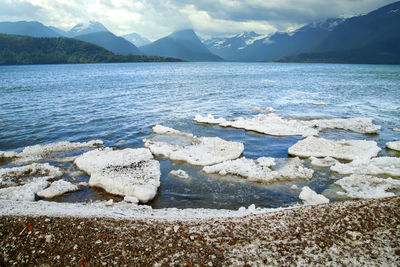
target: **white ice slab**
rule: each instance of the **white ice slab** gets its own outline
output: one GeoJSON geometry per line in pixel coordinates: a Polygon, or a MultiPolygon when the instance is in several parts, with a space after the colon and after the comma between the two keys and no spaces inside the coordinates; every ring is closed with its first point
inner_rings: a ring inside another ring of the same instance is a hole
{"type": "Polygon", "coordinates": [[[269,135],[278,136],[286,136],[299,135],[305,137],[318,135],[320,130],[329,129],[343,129],[365,134],[376,133],[381,127],[381,126],[373,124],[373,118],[361,118],[314,120],[309,121],[289,119],[285,119],[278,115],[274,114],[259,114],[249,118],[244,118],[240,117],[229,120],[224,118],[216,118],[209,114],[206,118],[200,115],[196,115],[194,119],[197,122],[212,124],[217,124],[223,127],[230,127],[249,130],[269,135]]]}
{"type": "Polygon", "coordinates": [[[290,147],[288,151],[290,155],[302,157],[332,157],[338,159],[350,160],[361,159],[368,159],[377,156],[381,149],[377,145],[376,141],[354,140],[343,140],[337,141],[314,137],[308,137],[308,138],[301,140],[291,147],[290,147]]]}
{"type": "Polygon", "coordinates": [[[160,125],[155,125],[152,129],[155,134],[170,135],[176,135],[180,136],[193,137],[193,134],[181,132],[172,128],[167,127],[160,125]]]}
{"type": "Polygon", "coordinates": [[[200,166],[204,166],[216,164],[228,160],[237,158],[242,154],[244,147],[242,143],[226,141],[218,137],[192,137],[189,142],[182,144],[177,144],[166,141],[161,141],[155,138],[149,138],[143,140],[145,147],[149,148],[152,153],[157,156],[161,156],[178,161],[184,161],[190,164],[200,166]]]}
{"type": "Polygon", "coordinates": [[[353,118],[343,119],[337,118],[335,119],[324,119],[318,120],[302,121],[303,124],[309,127],[317,128],[318,130],[331,129],[340,129],[347,130],[359,133],[368,134],[372,134],[376,132],[381,129],[381,126],[373,124],[373,118],[353,118]]]}
{"type": "Polygon", "coordinates": [[[190,177],[184,170],[178,169],[179,170],[174,170],[170,171],[170,173],[169,174],[173,176],[177,177],[181,179],[187,180],[191,178],[190,177]]]}
{"type": "Polygon", "coordinates": [[[8,185],[23,184],[26,182],[30,181],[35,178],[40,177],[46,180],[57,178],[62,176],[63,174],[62,170],[58,167],[52,166],[47,163],[42,164],[40,163],[34,163],[32,164],[18,167],[6,168],[0,168],[0,185],[8,185]]]}
{"type": "Polygon", "coordinates": [[[361,198],[365,199],[374,198],[381,198],[395,196],[394,192],[387,192],[390,190],[396,189],[400,189],[400,181],[389,178],[384,179],[372,176],[362,175],[352,175],[343,178],[335,182],[335,184],[341,187],[344,191],[336,192],[340,195],[352,198],[361,198]]]}
{"type": "Polygon", "coordinates": [[[356,160],[346,164],[342,163],[338,163],[330,168],[332,172],[333,171],[342,174],[358,174],[381,175],[385,175],[397,177],[400,177],[400,158],[394,157],[377,157],[379,158],[368,159],[364,159],[356,160]]]}
{"type": "Polygon", "coordinates": [[[307,186],[306,186],[304,187],[303,187],[301,192],[299,196],[300,199],[303,200],[304,204],[309,205],[315,205],[329,203],[329,199],[324,196],[320,194],[318,194],[307,186]]]}
{"type": "Polygon", "coordinates": [[[126,166],[136,162],[153,159],[153,156],[149,150],[145,148],[133,149],[129,148],[121,150],[114,150],[110,148],[105,148],[103,149],[98,149],[86,152],[77,158],[74,162],[78,168],[90,175],[93,171],[98,171],[110,166],[126,166]]]}
{"type": "Polygon", "coordinates": [[[316,167],[320,167],[324,168],[325,167],[329,167],[334,165],[340,162],[333,158],[328,156],[323,158],[310,157],[311,163],[312,166],[316,167]]]}
{"type": "Polygon", "coordinates": [[[112,194],[131,197],[136,197],[140,202],[145,203],[154,198],[160,185],[160,166],[158,161],[152,159],[150,160],[144,160],[135,162],[129,165],[119,166],[110,166],[92,173],[89,182],[89,186],[99,187],[112,194]]]}
{"type": "Polygon", "coordinates": [[[274,159],[270,158],[265,158],[263,157],[256,160],[247,159],[243,157],[235,160],[230,160],[211,166],[207,166],[203,168],[203,171],[207,173],[213,173],[221,175],[225,175],[229,174],[243,177],[250,181],[265,183],[271,183],[284,180],[311,179],[314,171],[304,167],[301,160],[298,158],[288,159],[284,166],[276,170],[272,170],[271,166],[274,166],[274,159]],[[265,163],[269,162],[269,164],[265,163]]]}
{"type": "Polygon", "coordinates": [[[391,141],[393,142],[388,142],[386,143],[386,147],[393,150],[400,151],[400,141],[391,141]]]}
{"type": "Polygon", "coordinates": [[[17,156],[18,154],[17,152],[11,151],[0,151],[0,159],[5,158],[13,158],[17,156]]]}
{"type": "Polygon", "coordinates": [[[194,119],[194,121],[201,123],[214,124],[218,124],[225,123],[226,121],[226,119],[222,118],[215,118],[213,115],[209,114],[205,117],[201,116],[202,115],[197,114],[194,119]]]}
{"type": "Polygon", "coordinates": [[[53,143],[43,145],[39,145],[29,146],[23,149],[23,151],[17,155],[15,161],[13,162],[17,164],[29,162],[36,161],[40,160],[49,156],[50,154],[58,152],[63,152],[70,151],[82,148],[94,148],[103,145],[103,142],[100,140],[92,140],[92,141],[80,143],[81,142],[72,142],[64,141],[53,143]]]}
{"type": "Polygon", "coordinates": [[[75,160],[75,164],[82,170],[90,175],[89,185],[102,188],[109,193],[123,196],[134,197],[145,203],[154,198],[160,183],[160,167],[159,162],[153,159],[153,156],[149,150],[145,148],[133,149],[128,148],[123,150],[114,150],[108,148],[104,149],[99,149],[87,152],[82,155],[75,160]]]}
{"type": "Polygon", "coordinates": [[[79,187],[67,181],[63,180],[58,180],[54,182],[49,186],[49,187],[37,193],[38,196],[44,198],[51,198],[62,195],[69,192],[73,192],[79,190],[79,187]]]}
{"type": "Polygon", "coordinates": [[[49,182],[45,180],[47,179],[41,178],[37,178],[32,181],[32,182],[25,184],[22,186],[15,186],[11,187],[3,188],[0,189],[0,199],[4,200],[23,201],[34,201],[35,199],[35,194],[40,191],[41,191],[49,185],[49,182]]]}

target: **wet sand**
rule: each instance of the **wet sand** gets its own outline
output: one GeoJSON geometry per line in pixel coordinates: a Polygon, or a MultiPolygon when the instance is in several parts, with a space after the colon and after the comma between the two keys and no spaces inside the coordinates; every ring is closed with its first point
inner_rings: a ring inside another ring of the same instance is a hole
{"type": "Polygon", "coordinates": [[[292,266],[297,265],[346,266],[400,266],[400,196],[377,200],[347,201],[315,206],[308,206],[269,213],[231,218],[197,219],[138,219],[120,220],[98,217],[81,218],[77,217],[52,217],[0,216],[0,266],[25,265],[48,266],[74,266],[78,265],[97,266],[105,265],[122,266],[168,266],[172,265],[185,266],[254,266],[258,265],[292,266]]]}

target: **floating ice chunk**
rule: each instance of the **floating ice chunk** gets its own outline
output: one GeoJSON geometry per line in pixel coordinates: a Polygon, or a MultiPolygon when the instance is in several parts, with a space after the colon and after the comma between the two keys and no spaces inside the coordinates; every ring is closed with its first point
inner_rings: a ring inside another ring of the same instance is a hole
{"type": "Polygon", "coordinates": [[[274,113],[275,111],[276,110],[271,107],[262,108],[258,107],[256,107],[251,110],[254,112],[261,112],[270,113],[274,113]]]}
{"type": "Polygon", "coordinates": [[[18,154],[17,152],[11,151],[0,151],[0,159],[3,158],[13,158],[17,156],[18,154]]]}
{"type": "Polygon", "coordinates": [[[393,128],[392,130],[396,132],[400,132],[400,128],[393,128]]]}
{"type": "Polygon", "coordinates": [[[123,150],[113,150],[109,149],[99,150],[95,150],[87,152],[75,160],[75,164],[82,170],[90,174],[89,185],[102,188],[109,193],[123,196],[136,197],[140,202],[145,203],[154,198],[160,183],[160,166],[158,161],[154,160],[152,155],[149,150],[144,148],[134,149],[127,148],[123,150]]]}
{"type": "Polygon", "coordinates": [[[304,187],[303,187],[301,192],[299,196],[300,199],[303,200],[304,204],[309,205],[315,205],[329,203],[329,199],[324,196],[320,194],[318,194],[307,186],[306,186],[304,187]]]}
{"type": "Polygon", "coordinates": [[[35,199],[35,194],[40,191],[41,191],[49,185],[49,182],[47,181],[43,178],[37,178],[33,181],[22,186],[17,186],[4,188],[0,189],[0,199],[3,199],[17,201],[34,201],[35,199]]]}
{"type": "Polygon", "coordinates": [[[319,130],[328,129],[341,129],[348,130],[359,133],[368,134],[376,133],[377,131],[381,129],[381,126],[372,124],[373,118],[355,118],[343,119],[338,118],[334,119],[317,120],[305,121],[301,122],[307,126],[315,128],[319,130]]]}
{"type": "Polygon", "coordinates": [[[346,164],[341,163],[337,163],[337,164],[331,167],[331,171],[333,171],[342,174],[359,174],[380,175],[384,175],[393,176],[397,177],[400,176],[400,158],[394,157],[377,157],[379,158],[368,159],[364,159],[356,160],[346,164]]]}
{"type": "Polygon", "coordinates": [[[186,179],[184,180],[190,179],[189,175],[183,170],[179,169],[180,170],[174,170],[170,171],[170,173],[169,174],[173,176],[177,177],[181,179],[186,179]]]}
{"type": "Polygon", "coordinates": [[[98,149],[86,152],[77,158],[74,162],[78,168],[90,175],[92,172],[100,170],[110,166],[126,166],[136,162],[153,159],[153,156],[149,150],[145,148],[133,149],[129,148],[121,150],[114,150],[110,148],[106,148],[104,149],[98,149]]]}
{"type": "Polygon", "coordinates": [[[198,114],[197,114],[194,119],[194,121],[201,123],[214,124],[218,124],[225,123],[227,119],[221,118],[216,119],[213,115],[209,114],[208,113],[207,117],[204,117],[198,114]]]}
{"type": "Polygon", "coordinates": [[[42,164],[36,163],[32,164],[18,167],[6,168],[0,169],[0,186],[5,184],[10,185],[19,184],[23,184],[27,181],[31,180],[38,177],[42,177],[45,180],[61,177],[63,173],[59,167],[52,166],[47,163],[42,164]]]}
{"type": "Polygon", "coordinates": [[[235,160],[230,160],[211,166],[204,166],[203,171],[207,173],[215,173],[221,175],[226,175],[228,174],[240,176],[254,182],[270,183],[284,180],[311,179],[314,170],[306,168],[302,165],[302,161],[298,158],[289,159],[283,167],[277,170],[272,170],[271,168],[275,163],[271,160],[267,160],[272,162],[268,165],[262,165],[267,161],[265,158],[261,160],[252,160],[243,157],[235,160]]]}
{"type": "Polygon", "coordinates": [[[335,182],[335,184],[341,187],[345,192],[338,192],[339,195],[343,195],[352,198],[381,198],[395,196],[394,192],[386,192],[389,190],[400,189],[400,181],[389,178],[384,179],[372,176],[362,175],[350,175],[352,176],[345,177],[335,182]]]}
{"type": "Polygon", "coordinates": [[[291,186],[290,189],[291,190],[295,191],[298,190],[298,186],[294,184],[294,185],[291,186]]]}
{"type": "Polygon", "coordinates": [[[331,157],[339,159],[349,160],[353,160],[363,158],[368,159],[377,156],[377,155],[381,149],[377,145],[376,141],[356,140],[346,140],[336,141],[313,137],[308,137],[307,139],[301,140],[288,149],[289,154],[302,157],[331,157]]]}
{"type": "Polygon", "coordinates": [[[100,140],[94,140],[82,143],[78,142],[71,142],[65,141],[47,144],[45,145],[39,145],[29,146],[23,149],[23,151],[17,155],[17,159],[15,159],[14,163],[21,163],[35,161],[40,160],[47,157],[53,153],[57,152],[61,152],[70,151],[82,148],[94,148],[103,145],[103,142],[100,140]]]}
{"type": "Polygon", "coordinates": [[[167,127],[160,125],[155,125],[152,129],[155,134],[170,135],[177,135],[189,137],[193,137],[193,134],[181,132],[172,128],[167,127]]]}
{"type": "Polygon", "coordinates": [[[248,130],[275,136],[286,136],[299,135],[305,137],[318,135],[319,131],[325,129],[341,129],[348,130],[360,133],[376,133],[382,126],[372,124],[373,118],[359,118],[339,119],[303,121],[290,119],[285,119],[275,114],[259,114],[249,118],[244,118],[240,117],[229,120],[222,118],[215,119],[210,113],[207,117],[203,117],[197,114],[194,120],[197,122],[212,124],[217,124],[223,127],[230,127],[248,130]]]}
{"type": "Polygon", "coordinates": [[[239,117],[232,120],[225,120],[225,122],[219,124],[220,126],[225,127],[230,127],[252,131],[275,136],[288,136],[299,135],[305,137],[307,136],[318,135],[318,131],[317,130],[305,125],[298,121],[285,119],[275,114],[259,114],[247,119],[239,117]]]}
{"type": "Polygon", "coordinates": [[[175,144],[170,142],[157,140],[157,138],[149,138],[143,140],[145,147],[149,148],[154,155],[167,157],[172,160],[180,161],[184,161],[190,164],[200,166],[212,165],[231,159],[236,159],[242,154],[244,147],[242,143],[226,141],[217,137],[200,137],[202,138],[193,137],[188,140],[190,141],[183,144],[175,144]]]}
{"type": "Polygon", "coordinates": [[[394,141],[392,142],[388,142],[386,143],[386,147],[393,150],[400,151],[400,141],[394,141]]]}
{"type": "Polygon", "coordinates": [[[338,163],[338,161],[337,160],[333,158],[328,156],[329,157],[322,158],[310,157],[311,163],[314,167],[329,167],[334,165],[338,163]]]}
{"type": "Polygon", "coordinates": [[[37,195],[42,198],[51,198],[62,195],[69,192],[73,192],[79,190],[79,187],[67,181],[63,180],[57,180],[50,185],[50,187],[38,192],[37,195]]]}

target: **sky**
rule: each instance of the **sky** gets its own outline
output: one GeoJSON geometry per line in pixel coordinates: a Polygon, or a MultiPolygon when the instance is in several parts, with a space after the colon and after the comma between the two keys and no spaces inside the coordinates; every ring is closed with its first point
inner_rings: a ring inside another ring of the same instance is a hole
{"type": "Polygon", "coordinates": [[[290,31],[308,23],[334,17],[347,17],[367,13],[382,6],[395,2],[391,0],[36,0],[35,0],[0,0],[0,21],[39,21],[48,26],[55,26],[65,30],[68,30],[78,23],[90,21],[97,21],[101,23],[118,36],[135,32],[153,41],[181,29],[192,28],[203,38],[230,36],[246,31],[254,31],[261,34],[267,34],[279,31],[290,31]]]}

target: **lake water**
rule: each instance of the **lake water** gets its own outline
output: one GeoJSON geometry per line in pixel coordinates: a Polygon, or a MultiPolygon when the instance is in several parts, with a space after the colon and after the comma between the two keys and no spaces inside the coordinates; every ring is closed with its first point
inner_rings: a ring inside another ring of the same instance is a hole
{"type": "MultiPolygon", "coordinates": [[[[240,116],[249,117],[257,113],[252,111],[254,107],[273,107],[277,114],[299,118],[328,118],[373,117],[375,123],[383,126],[378,135],[365,135],[341,131],[324,131],[319,136],[331,139],[360,139],[375,140],[382,149],[387,141],[400,140],[400,133],[392,130],[400,127],[400,66],[370,65],[247,63],[128,63],[124,64],[47,65],[29,66],[0,66],[0,150],[22,150],[25,146],[60,141],[87,141],[100,138],[108,146],[120,148],[142,148],[142,139],[152,135],[152,126],[159,124],[201,136],[218,136],[227,140],[243,142],[245,146],[244,156],[254,159],[263,156],[288,158],[287,149],[302,138],[298,137],[287,137],[281,138],[255,134],[241,130],[198,124],[192,120],[196,114],[206,115],[210,113],[218,117],[232,118],[240,116]],[[314,103],[326,103],[321,106],[314,103]]],[[[287,206],[297,202],[299,191],[288,190],[293,183],[301,187],[307,185],[319,193],[329,187],[337,177],[331,177],[328,169],[316,169],[313,180],[267,185],[254,184],[237,177],[220,177],[216,175],[206,175],[198,168],[159,158],[162,172],[161,185],[157,197],[150,203],[154,208],[173,207],[236,208],[253,204],[263,207],[287,206]],[[183,181],[169,175],[169,171],[178,168],[186,170],[193,179],[183,181]]],[[[118,199],[98,189],[87,188],[82,190],[59,197],[55,201],[82,201],[113,198],[118,199]]],[[[53,163],[70,170],[74,170],[74,165],[53,163]]],[[[396,153],[383,150],[380,155],[400,156],[396,153]]],[[[82,174],[77,181],[87,181],[88,177],[82,174]]],[[[10,165],[6,162],[2,162],[3,168],[10,165]]],[[[70,179],[68,174],[63,178],[70,179]]]]}

